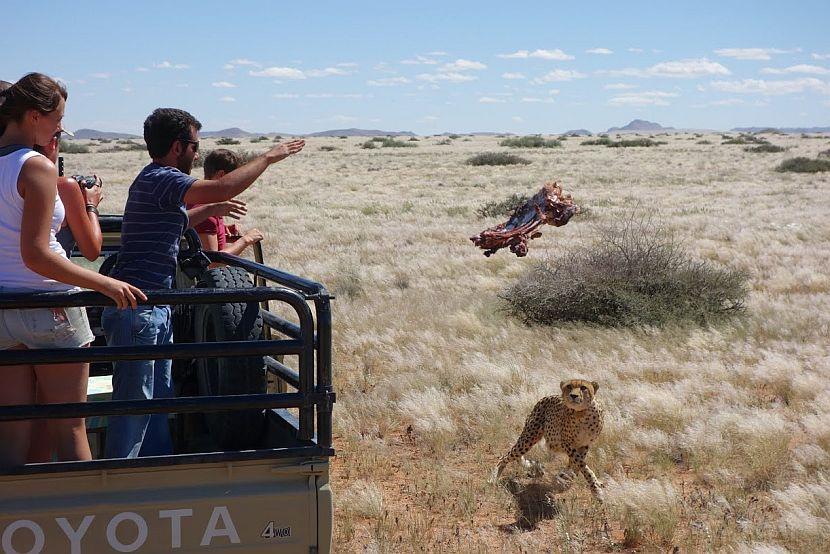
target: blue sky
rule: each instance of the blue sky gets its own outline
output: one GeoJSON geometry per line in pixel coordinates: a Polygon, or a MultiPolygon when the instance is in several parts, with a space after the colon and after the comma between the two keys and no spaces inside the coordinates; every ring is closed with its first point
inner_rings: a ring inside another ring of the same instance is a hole
{"type": "Polygon", "coordinates": [[[192,112],[209,131],[234,126],[254,132],[302,133],[347,127],[411,130],[425,135],[446,131],[510,131],[520,133],[553,133],[578,128],[601,131],[639,117],[673,127],[727,129],[736,126],[830,126],[830,2],[707,2],[449,2],[272,2],[239,0],[235,2],[193,1],[114,3],[79,1],[39,3],[39,12],[19,4],[5,6],[0,44],[0,79],[13,80],[32,70],[64,79],[70,92],[66,121],[68,127],[140,133],[143,120],[156,106],[179,107],[192,112]]]}

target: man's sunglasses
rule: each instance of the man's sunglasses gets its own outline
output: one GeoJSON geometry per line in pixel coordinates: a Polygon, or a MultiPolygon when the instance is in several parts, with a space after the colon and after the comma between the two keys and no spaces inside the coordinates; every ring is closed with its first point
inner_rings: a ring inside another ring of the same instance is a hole
{"type": "Polygon", "coordinates": [[[198,152],[199,148],[199,141],[195,141],[187,139],[177,139],[181,142],[192,144],[194,145],[194,152],[198,152]]]}

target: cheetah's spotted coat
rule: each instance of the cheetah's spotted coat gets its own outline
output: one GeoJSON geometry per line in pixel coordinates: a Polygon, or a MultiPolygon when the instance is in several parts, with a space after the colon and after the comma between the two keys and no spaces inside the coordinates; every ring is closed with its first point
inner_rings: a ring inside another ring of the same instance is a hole
{"type": "Polygon", "coordinates": [[[580,471],[588,483],[594,497],[601,500],[600,483],[593,472],[586,464],[586,457],[589,447],[593,445],[602,430],[603,422],[602,408],[593,400],[599,385],[595,382],[580,380],[571,380],[560,382],[561,396],[547,396],[536,404],[525,422],[524,428],[516,443],[508,453],[502,457],[494,471],[494,476],[497,480],[508,463],[520,459],[527,468],[532,465],[523,457],[532,447],[544,437],[549,450],[556,452],[563,452],[569,456],[569,464],[566,470],[560,473],[557,480],[563,488],[569,485],[576,471],[580,471]]]}

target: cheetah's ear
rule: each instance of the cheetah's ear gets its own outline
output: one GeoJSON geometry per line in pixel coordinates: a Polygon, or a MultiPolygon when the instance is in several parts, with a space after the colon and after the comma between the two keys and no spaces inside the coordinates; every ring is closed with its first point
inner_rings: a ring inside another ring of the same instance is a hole
{"type": "Polygon", "coordinates": [[[560,390],[564,392],[565,389],[569,382],[567,381],[560,381],[560,390]]]}
{"type": "Polygon", "coordinates": [[[594,381],[591,382],[594,392],[595,395],[599,387],[598,382],[594,381]]]}

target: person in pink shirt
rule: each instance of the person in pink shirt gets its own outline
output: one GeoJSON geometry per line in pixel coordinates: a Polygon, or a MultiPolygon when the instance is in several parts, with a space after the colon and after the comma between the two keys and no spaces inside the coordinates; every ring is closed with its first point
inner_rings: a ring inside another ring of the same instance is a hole
{"type": "MultiPolygon", "coordinates": [[[[229,227],[225,224],[223,216],[239,217],[247,212],[245,204],[237,199],[221,203],[200,205],[196,204],[187,204],[187,210],[189,221],[189,226],[197,231],[204,250],[213,251],[220,251],[235,255],[239,255],[248,247],[262,240],[263,236],[259,230],[253,229],[246,232],[233,242],[228,242],[228,235],[236,235],[235,224],[229,227]]],[[[204,167],[205,179],[218,179],[242,165],[242,161],[238,155],[232,151],[225,149],[216,149],[209,153],[204,160],[204,167]]]]}

